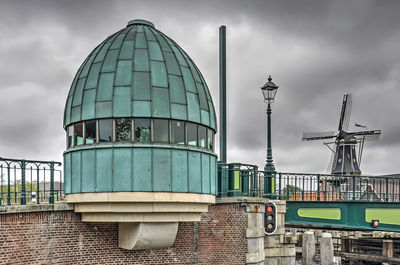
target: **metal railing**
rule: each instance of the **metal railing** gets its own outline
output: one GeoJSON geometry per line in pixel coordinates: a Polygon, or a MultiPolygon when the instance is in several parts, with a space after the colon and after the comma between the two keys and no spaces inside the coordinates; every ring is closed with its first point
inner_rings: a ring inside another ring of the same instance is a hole
{"type": "Polygon", "coordinates": [[[292,201],[363,201],[386,202],[400,202],[400,178],[395,176],[380,176],[348,175],[311,174],[293,173],[278,173],[271,175],[263,171],[259,171],[257,166],[237,163],[229,164],[224,164],[218,163],[218,197],[232,197],[239,196],[262,197],[292,201]]]}
{"type": "Polygon", "coordinates": [[[24,205],[28,203],[34,203],[39,204],[43,202],[54,203],[55,201],[62,200],[64,196],[64,187],[62,173],[60,168],[61,164],[60,162],[50,161],[42,161],[18,159],[2,158],[0,156],[0,205],[4,205],[19,204],[24,205]]]}

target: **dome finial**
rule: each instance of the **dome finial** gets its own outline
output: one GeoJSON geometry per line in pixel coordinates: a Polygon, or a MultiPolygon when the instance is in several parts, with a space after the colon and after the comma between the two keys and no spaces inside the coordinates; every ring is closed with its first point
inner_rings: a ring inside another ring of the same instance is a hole
{"type": "Polygon", "coordinates": [[[154,24],[152,22],[142,19],[136,19],[129,21],[127,26],[136,25],[144,25],[149,26],[154,28],[154,24]]]}

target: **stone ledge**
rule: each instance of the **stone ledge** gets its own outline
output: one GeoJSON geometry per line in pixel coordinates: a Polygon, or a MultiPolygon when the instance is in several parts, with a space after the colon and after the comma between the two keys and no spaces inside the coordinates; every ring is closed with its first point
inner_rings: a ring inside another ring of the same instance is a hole
{"type": "Polygon", "coordinates": [[[216,200],[216,204],[220,204],[239,203],[262,203],[262,204],[270,202],[268,201],[270,200],[266,198],[256,197],[225,197],[223,198],[217,198],[216,200]]]}
{"type": "Polygon", "coordinates": [[[0,207],[0,214],[4,214],[23,213],[35,212],[54,211],[70,211],[74,210],[74,206],[72,204],[68,204],[65,202],[56,202],[58,203],[51,204],[47,203],[37,204],[17,205],[3,206],[0,207]]]}

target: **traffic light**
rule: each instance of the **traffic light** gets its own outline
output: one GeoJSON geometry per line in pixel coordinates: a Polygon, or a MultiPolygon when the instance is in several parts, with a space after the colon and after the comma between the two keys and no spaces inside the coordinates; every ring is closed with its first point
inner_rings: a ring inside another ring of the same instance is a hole
{"type": "Polygon", "coordinates": [[[268,235],[274,234],[277,228],[277,208],[275,204],[271,202],[265,205],[265,217],[264,221],[265,233],[268,235]]]}
{"type": "Polygon", "coordinates": [[[372,220],[371,224],[372,228],[378,228],[379,224],[379,220],[372,220]]]}

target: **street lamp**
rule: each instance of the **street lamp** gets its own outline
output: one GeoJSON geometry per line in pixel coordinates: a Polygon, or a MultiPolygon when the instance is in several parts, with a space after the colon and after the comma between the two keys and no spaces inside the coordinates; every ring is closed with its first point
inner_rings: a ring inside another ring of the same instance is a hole
{"type": "Polygon", "coordinates": [[[270,74],[267,83],[263,86],[261,88],[264,97],[264,101],[267,102],[267,150],[266,163],[264,169],[267,178],[264,179],[264,194],[272,194],[273,192],[272,188],[275,184],[272,178],[276,173],[272,158],[271,137],[271,109],[270,105],[274,100],[276,94],[279,87],[273,82],[270,74]]]}

